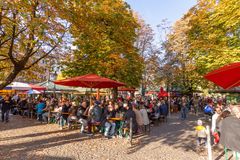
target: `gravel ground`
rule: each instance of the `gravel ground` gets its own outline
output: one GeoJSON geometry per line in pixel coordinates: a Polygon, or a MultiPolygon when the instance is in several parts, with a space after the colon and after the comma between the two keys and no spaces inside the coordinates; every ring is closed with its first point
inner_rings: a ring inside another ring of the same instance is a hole
{"type": "MultiPolygon", "coordinates": [[[[177,115],[173,115],[169,118],[167,123],[162,123],[151,128],[150,134],[146,135],[139,135],[134,138],[132,147],[126,139],[117,138],[111,139],[105,139],[99,134],[98,134],[91,138],[87,136],[80,134],[78,130],[60,130],[57,124],[41,124],[35,120],[19,117],[21,116],[11,116],[9,124],[0,122],[0,160],[32,160],[30,159],[39,160],[98,160],[176,160],[202,160],[207,159],[206,151],[199,153],[195,153],[195,145],[194,128],[197,118],[191,114],[187,121],[180,121],[177,115]]],[[[217,157],[218,160],[223,159],[223,157],[217,157]]],[[[215,158],[220,154],[214,154],[215,158]]],[[[220,153],[217,149],[215,153],[220,153]]]]}

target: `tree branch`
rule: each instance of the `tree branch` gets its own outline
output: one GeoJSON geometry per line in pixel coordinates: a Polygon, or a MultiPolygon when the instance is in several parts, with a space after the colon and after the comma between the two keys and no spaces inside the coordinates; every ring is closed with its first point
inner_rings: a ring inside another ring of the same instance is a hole
{"type": "MultiPolygon", "coordinates": [[[[5,40],[1,42],[0,40],[0,49],[2,45],[3,45],[10,40],[11,40],[12,37],[10,37],[5,40]]],[[[16,34],[15,33],[15,37],[16,37],[27,29],[26,27],[22,29],[16,34]]]]}
{"type": "Polygon", "coordinates": [[[0,68],[0,71],[4,71],[3,70],[12,68],[14,66],[7,66],[9,67],[4,67],[0,68]]]}
{"type": "Polygon", "coordinates": [[[58,45],[57,43],[54,47],[53,45],[53,48],[46,53],[41,57],[39,58],[34,62],[28,66],[23,68],[23,70],[25,70],[29,69],[34,65],[36,64],[41,60],[49,55],[58,45]]]}
{"type": "MultiPolygon", "coordinates": [[[[14,22],[12,29],[12,34],[10,46],[9,50],[8,55],[11,61],[14,65],[15,67],[17,64],[17,62],[13,56],[13,50],[15,38],[16,34],[15,36],[16,29],[16,25],[14,22]]],[[[16,20],[16,13],[13,13],[13,19],[16,20]]]]}

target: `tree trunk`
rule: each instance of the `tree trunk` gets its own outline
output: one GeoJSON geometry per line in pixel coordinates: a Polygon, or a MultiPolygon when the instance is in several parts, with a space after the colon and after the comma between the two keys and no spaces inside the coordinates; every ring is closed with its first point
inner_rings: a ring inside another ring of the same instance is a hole
{"type": "Polygon", "coordinates": [[[135,93],[134,95],[135,91],[131,92],[130,93],[131,98],[134,98],[135,97],[135,93]]]}
{"type": "Polygon", "coordinates": [[[21,68],[20,67],[16,68],[18,67],[14,67],[12,72],[8,75],[6,79],[0,83],[0,90],[4,89],[4,88],[12,82],[14,81],[14,80],[21,70],[21,68]]]}
{"type": "Polygon", "coordinates": [[[116,101],[118,96],[118,89],[117,88],[113,88],[112,90],[113,96],[113,100],[116,101]]]}

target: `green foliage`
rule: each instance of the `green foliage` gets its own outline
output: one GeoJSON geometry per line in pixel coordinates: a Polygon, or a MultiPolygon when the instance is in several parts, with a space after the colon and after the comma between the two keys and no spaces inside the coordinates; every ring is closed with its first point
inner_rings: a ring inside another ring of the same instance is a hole
{"type": "Polygon", "coordinates": [[[121,0],[114,0],[116,1],[106,0],[101,1],[93,0],[86,1],[71,1],[66,8],[64,8],[66,16],[72,15],[68,18],[71,25],[71,30],[70,32],[73,38],[73,43],[76,48],[73,52],[63,63],[64,68],[63,72],[64,76],[75,76],[90,73],[94,73],[124,82],[130,86],[137,86],[139,85],[143,68],[143,60],[138,54],[134,44],[136,36],[135,31],[138,27],[138,25],[128,5],[121,0]],[[72,11],[69,11],[70,7],[72,11]]]}
{"type": "Polygon", "coordinates": [[[66,31],[66,25],[62,21],[62,20],[56,12],[56,8],[52,7],[51,2],[53,1],[43,0],[19,0],[15,1],[9,0],[1,1],[0,6],[0,70],[0,74],[4,76],[1,77],[0,89],[5,87],[5,86],[13,81],[21,72],[27,74],[33,71],[25,72],[33,66],[37,67],[36,66],[40,60],[46,57],[51,53],[57,49],[62,42],[63,37],[66,31]]]}
{"type": "Polygon", "coordinates": [[[219,67],[232,62],[240,61],[240,12],[239,8],[240,4],[240,0],[221,0],[217,4],[215,0],[199,0],[196,6],[190,9],[184,17],[175,23],[172,32],[168,36],[167,42],[165,44],[166,53],[165,58],[171,67],[171,78],[174,83],[186,90],[185,92],[195,89],[199,86],[206,88],[210,87],[206,80],[204,80],[203,75],[219,67]]]}
{"type": "Polygon", "coordinates": [[[191,9],[185,17],[186,18],[187,16],[190,20],[188,24],[190,28],[187,32],[189,41],[189,48],[191,52],[192,57],[196,60],[196,63],[199,73],[204,74],[212,70],[229,63],[237,61],[240,61],[240,9],[239,11],[240,1],[238,0],[222,0],[217,3],[214,1],[200,0],[197,5],[191,9]]]}

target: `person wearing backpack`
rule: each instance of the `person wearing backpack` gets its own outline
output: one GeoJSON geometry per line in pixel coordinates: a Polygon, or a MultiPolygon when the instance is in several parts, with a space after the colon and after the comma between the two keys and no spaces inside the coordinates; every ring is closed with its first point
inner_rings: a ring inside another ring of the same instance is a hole
{"type": "Polygon", "coordinates": [[[214,113],[213,104],[214,103],[210,102],[205,106],[204,111],[204,113],[212,117],[214,113]]]}

